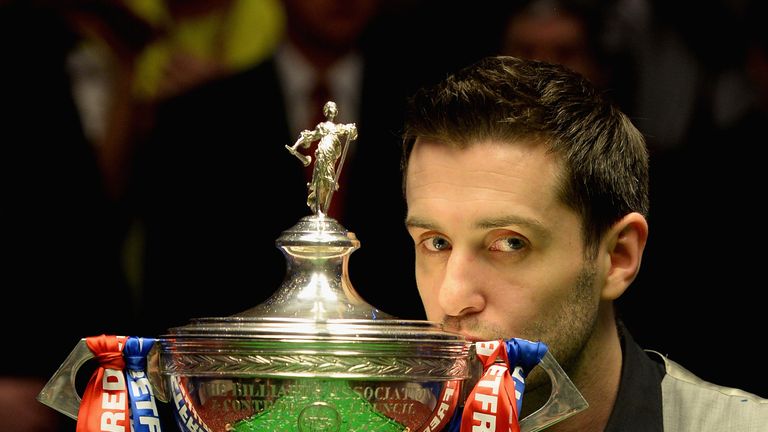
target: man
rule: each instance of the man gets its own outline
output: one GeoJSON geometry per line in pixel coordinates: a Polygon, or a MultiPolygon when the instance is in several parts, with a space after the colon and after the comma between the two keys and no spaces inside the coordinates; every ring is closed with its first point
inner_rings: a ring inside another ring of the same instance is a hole
{"type": "MultiPolygon", "coordinates": [[[[560,66],[503,56],[487,58],[414,95],[408,109],[404,134],[404,187],[408,207],[406,225],[416,247],[416,283],[429,320],[439,322],[475,341],[515,337],[544,341],[589,403],[588,409],[551,427],[550,431],[764,431],[768,422],[768,401],[742,391],[708,384],[665,357],[641,349],[616,317],[613,301],[622,295],[638,274],[648,235],[648,154],[642,135],[623,114],[608,103],[586,79],[560,66]]],[[[528,376],[522,417],[545,403],[550,393],[543,372],[528,376]]]]}

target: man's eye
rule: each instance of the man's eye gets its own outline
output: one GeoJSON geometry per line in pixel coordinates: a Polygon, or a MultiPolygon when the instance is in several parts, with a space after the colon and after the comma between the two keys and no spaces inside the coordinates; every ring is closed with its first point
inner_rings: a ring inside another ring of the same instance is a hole
{"type": "Polygon", "coordinates": [[[446,250],[450,249],[450,244],[448,240],[442,237],[437,236],[431,237],[424,240],[423,244],[426,249],[432,252],[437,252],[446,250]]]}
{"type": "Polygon", "coordinates": [[[525,248],[527,244],[523,238],[512,236],[514,237],[506,237],[498,239],[491,245],[490,249],[496,251],[509,252],[513,251],[517,251],[525,248]]]}

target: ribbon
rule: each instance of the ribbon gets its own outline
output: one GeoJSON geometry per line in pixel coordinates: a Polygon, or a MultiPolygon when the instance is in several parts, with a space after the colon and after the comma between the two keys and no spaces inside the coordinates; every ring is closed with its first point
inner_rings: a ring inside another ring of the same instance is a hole
{"type": "Polygon", "coordinates": [[[82,397],[78,413],[77,432],[130,432],[130,423],[127,419],[128,408],[128,398],[125,378],[123,374],[123,369],[125,365],[122,354],[123,344],[125,337],[101,335],[86,338],[86,344],[93,354],[99,365],[92,375],[82,397]]]}
{"type": "Polygon", "coordinates": [[[446,424],[452,420],[459,396],[460,390],[460,386],[457,381],[448,381],[443,388],[439,397],[438,403],[430,417],[424,422],[424,426],[421,432],[432,432],[443,431],[446,424]]]}
{"type": "Polygon", "coordinates": [[[503,339],[498,341],[476,342],[476,348],[477,356],[483,364],[484,373],[466,400],[461,421],[460,432],[519,432],[517,403],[513,403],[515,392],[515,384],[509,372],[509,363],[503,339]]]}
{"type": "Polygon", "coordinates": [[[515,397],[518,414],[522,409],[522,396],[524,392],[525,384],[525,379],[530,371],[537,365],[538,365],[548,350],[547,345],[542,342],[534,342],[523,339],[514,338],[505,341],[505,346],[509,363],[516,365],[512,373],[512,377],[515,384],[515,397]]]}
{"type": "Polygon", "coordinates": [[[195,409],[195,405],[191,402],[190,397],[186,390],[186,384],[181,382],[182,378],[177,376],[171,376],[171,392],[174,405],[176,412],[176,419],[177,425],[182,432],[212,432],[212,429],[205,424],[200,416],[195,409]]]}
{"type": "Polygon", "coordinates": [[[506,341],[502,340],[479,342],[475,344],[478,359],[482,362],[484,373],[467,398],[461,415],[452,419],[448,427],[448,431],[473,432],[519,432],[519,414],[522,408],[522,398],[524,391],[525,379],[532,368],[538,364],[549,349],[544,343],[513,338],[506,341]],[[510,375],[510,365],[515,365],[510,375]]]}
{"type": "Polygon", "coordinates": [[[123,352],[126,369],[125,373],[129,392],[130,414],[133,432],[161,432],[161,426],[154,393],[146,372],[147,366],[147,355],[156,340],[150,338],[130,337],[127,341],[123,352]]]}

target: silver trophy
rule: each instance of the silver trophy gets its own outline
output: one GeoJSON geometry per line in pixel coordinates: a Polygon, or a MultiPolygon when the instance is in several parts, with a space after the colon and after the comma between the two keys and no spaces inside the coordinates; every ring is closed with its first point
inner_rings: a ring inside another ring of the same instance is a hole
{"type": "MultiPolygon", "coordinates": [[[[326,215],[338,181],[350,141],[358,138],[355,124],[335,124],[336,105],[329,101],[324,108],[327,119],[312,130],[304,130],[293,146],[284,146],[307,167],[313,159],[299,151],[317,143],[307,202],[313,213],[302,218],[276,240],[276,245],[284,254],[287,266],[286,277],[277,291],[266,302],[232,316],[192,319],[187,325],[169,329],[149,351],[147,376],[155,399],[173,405],[179,431],[295,431],[299,432],[434,431],[444,429],[461,410],[465,398],[480,376],[474,343],[429,321],[397,319],[368,304],[356,291],[348,276],[349,256],[361,245],[354,233],[346,230],[338,221],[326,215]]],[[[548,352],[539,364],[552,379],[552,395],[548,403],[520,422],[521,430],[528,432],[541,430],[586,408],[586,401],[548,352]]],[[[81,401],[74,384],[76,372],[94,356],[83,338],[37,397],[39,401],[77,420],[81,401]]]]}

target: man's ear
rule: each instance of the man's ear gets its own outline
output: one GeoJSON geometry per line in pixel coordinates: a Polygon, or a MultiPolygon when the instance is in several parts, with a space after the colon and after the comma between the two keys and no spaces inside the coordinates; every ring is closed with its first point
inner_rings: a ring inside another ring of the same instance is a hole
{"type": "Polygon", "coordinates": [[[649,228],[645,217],[639,213],[634,212],[626,215],[613,225],[604,238],[603,245],[610,259],[609,267],[606,277],[606,282],[601,294],[601,300],[614,300],[621,296],[635,278],[639,271],[643,252],[647,241],[649,228]]]}

